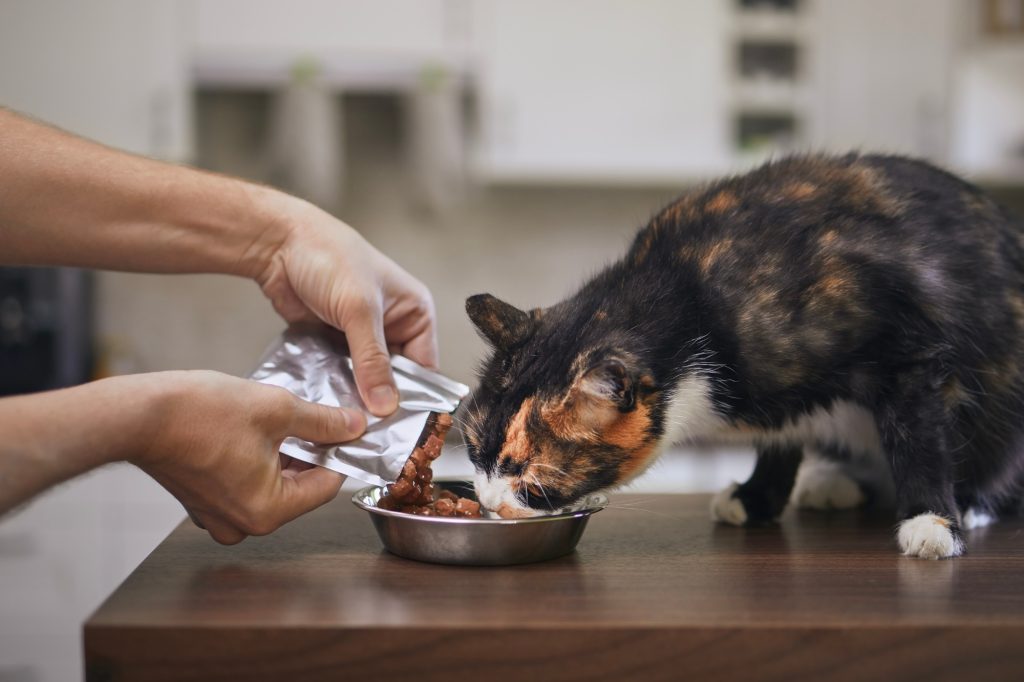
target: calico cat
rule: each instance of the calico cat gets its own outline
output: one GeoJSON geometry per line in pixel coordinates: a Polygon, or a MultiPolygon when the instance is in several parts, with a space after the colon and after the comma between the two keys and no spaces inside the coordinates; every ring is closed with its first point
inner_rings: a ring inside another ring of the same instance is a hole
{"type": "Polygon", "coordinates": [[[953,557],[965,552],[962,529],[991,522],[1000,508],[1016,504],[1024,459],[1024,233],[1020,224],[972,185],[926,163],[902,157],[852,154],[840,157],[812,155],[787,158],[686,194],[660,212],[639,232],[627,254],[556,306],[524,312],[485,293],[467,299],[467,313],[494,350],[481,369],[479,387],[466,408],[464,432],[481,502],[505,516],[529,515],[566,506],[593,491],[623,484],[642,472],[668,443],[730,441],[752,443],[759,455],[749,481],[726,489],[713,499],[712,514],[717,521],[740,525],[777,519],[791,497],[826,506],[849,506],[864,500],[862,492],[837,467],[808,479],[813,490],[791,493],[806,447],[833,461],[878,461],[895,485],[899,546],[904,554],[927,558],[953,557]]]}

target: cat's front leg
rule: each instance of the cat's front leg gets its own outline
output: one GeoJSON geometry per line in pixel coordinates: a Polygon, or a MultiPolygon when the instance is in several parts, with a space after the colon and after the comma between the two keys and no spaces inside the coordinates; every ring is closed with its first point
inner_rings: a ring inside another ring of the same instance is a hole
{"type": "Polygon", "coordinates": [[[802,447],[797,445],[766,445],[758,447],[755,468],[749,479],[744,484],[733,484],[720,492],[712,499],[711,513],[714,520],[735,525],[751,525],[775,521],[782,513],[790,496],[802,456],[802,447]]]}
{"type": "Polygon", "coordinates": [[[951,456],[948,450],[947,417],[933,368],[922,366],[896,376],[877,407],[877,418],[884,448],[892,465],[897,497],[897,511],[900,522],[896,538],[903,555],[931,559],[955,557],[966,552],[959,525],[959,516],[955,498],[951,456]]]}

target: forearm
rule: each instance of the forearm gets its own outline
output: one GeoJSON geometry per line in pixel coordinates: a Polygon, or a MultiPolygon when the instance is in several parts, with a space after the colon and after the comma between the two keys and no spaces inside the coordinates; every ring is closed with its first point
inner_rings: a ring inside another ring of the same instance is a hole
{"type": "Polygon", "coordinates": [[[287,205],[298,200],[271,189],[235,179],[126,154],[37,123],[0,108],[0,259],[4,264],[65,265],[148,272],[213,272],[258,277],[272,254],[287,236],[287,205]]]}
{"type": "Polygon", "coordinates": [[[145,440],[145,417],[154,410],[158,396],[157,386],[137,377],[118,377],[63,390],[0,399],[0,515],[47,488],[98,466],[131,457],[145,440]]]}

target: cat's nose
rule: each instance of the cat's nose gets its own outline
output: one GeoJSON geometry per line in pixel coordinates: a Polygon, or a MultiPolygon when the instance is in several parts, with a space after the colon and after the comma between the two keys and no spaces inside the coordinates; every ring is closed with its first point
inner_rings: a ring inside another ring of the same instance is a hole
{"type": "Polygon", "coordinates": [[[502,516],[514,510],[517,516],[530,516],[542,513],[525,506],[518,498],[512,486],[511,479],[503,476],[495,476],[489,477],[478,472],[474,480],[474,485],[478,500],[484,508],[493,511],[505,510],[502,516]]]}

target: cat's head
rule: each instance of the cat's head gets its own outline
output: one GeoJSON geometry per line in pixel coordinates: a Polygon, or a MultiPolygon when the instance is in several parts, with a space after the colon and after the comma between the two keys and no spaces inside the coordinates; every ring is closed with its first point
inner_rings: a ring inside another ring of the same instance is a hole
{"type": "Polygon", "coordinates": [[[528,516],[560,509],[597,490],[622,484],[643,470],[655,456],[662,429],[662,391],[628,335],[603,309],[584,310],[570,301],[548,309],[525,312],[484,293],[467,299],[466,308],[472,321],[494,351],[481,367],[479,386],[466,407],[462,422],[470,458],[476,470],[476,491],[483,505],[505,516],[528,516]]]}

